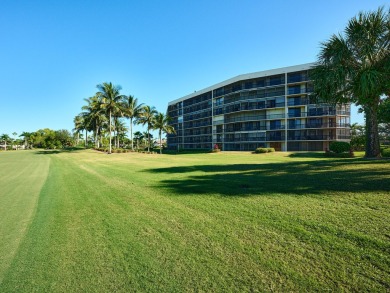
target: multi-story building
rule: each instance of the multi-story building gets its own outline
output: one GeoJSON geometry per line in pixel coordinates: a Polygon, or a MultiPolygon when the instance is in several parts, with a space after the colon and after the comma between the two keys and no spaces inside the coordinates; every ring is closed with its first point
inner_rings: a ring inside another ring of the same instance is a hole
{"type": "Polygon", "coordinates": [[[327,149],[331,141],[348,141],[350,137],[350,104],[331,105],[324,103],[317,103],[311,96],[313,82],[309,78],[308,72],[314,64],[306,64],[240,75],[173,101],[169,103],[167,113],[172,119],[171,125],[175,128],[176,134],[168,135],[168,149],[210,149],[217,144],[224,151],[252,151],[259,147],[271,147],[283,151],[321,151],[327,149]]]}

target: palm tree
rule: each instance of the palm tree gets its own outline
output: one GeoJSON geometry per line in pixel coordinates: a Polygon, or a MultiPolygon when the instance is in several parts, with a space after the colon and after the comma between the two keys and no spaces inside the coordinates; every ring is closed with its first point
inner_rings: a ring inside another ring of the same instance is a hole
{"type": "Polygon", "coordinates": [[[105,109],[109,116],[109,155],[112,151],[112,115],[119,116],[121,112],[121,102],[123,99],[123,95],[120,94],[121,87],[119,85],[115,86],[111,83],[106,83],[97,85],[98,91],[96,94],[98,97],[102,99],[103,107],[105,109]]]}
{"type": "Polygon", "coordinates": [[[175,128],[174,130],[173,126],[169,125],[169,123],[171,120],[171,118],[169,116],[162,113],[157,113],[155,116],[154,129],[158,130],[159,132],[159,137],[160,151],[160,155],[162,152],[162,148],[161,137],[163,132],[167,134],[175,133],[175,128]]]}
{"type": "Polygon", "coordinates": [[[380,153],[377,114],[382,95],[389,95],[390,91],[390,11],[385,12],[383,7],[376,11],[367,13],[360,12],[357,17],[351,19],[345,29],[344,34],[334,35],[326,42],[322,43],[322,47],[318,57],[317,65],[311,74],[314,81],[314,95],[321,100],[333,103],[347,103],[351,102],[361,106],[365,114],[366,122],[366,157],[380,157],[380,153]]]}
{"type": "Polygon", "coordinates": [[[19,137],[23,137],[24,138],[24,142],[25,148],[28,148],[29,144],[29,141],[32,135],[32,133],[26,132],[21,132],[23,133],[19,135],[19,137]]]}
{"type": "Polygon", "coordinates": [[[130,130],[131,149],[134,150],[133,137],[132,128],[133,122],[137,122],[132,120],[134,119],[136,120],[140,117],[144,103],[138,104],[138,99],[133,97],[134,96],[130,95],[128,96],[124,96],[123,104],[124,116],[130,119],[130,125],[129,132],[130,130]]]}
{"type": "Polygon", "coordinates": [[[15,141],[16,144],[16,150],[18,150],[18,145],[16,141],[16,138],[17,134],[18,133],[14,132],[11,134],[15,137],[13,138],[11,144],[12,142],[12,147],[15,141]]]}
{"type": "Polygon", "coordinates": [[[116,141],[115,145],[118,147],[120,147],[120,138],[122,138],[122,142],[125,135],[127,129],[125,125],[124,121],[123,121],[116,117],[114,120],[114,127],[116,134],[116,141]]]}
{"type": "Polygon", "coordinates": [[[137,144],[137,151],[139,148],[139,143],[141,140],[141,143],[144,138],[144,135],[139,131],[138,131],[134,133],[134,140],[136,140],[137,144]]]}
{"type": "Polygon", "coordinates": [[[102,100],[96,95],[88,99],[84,99],[87,103],[88,104],[84,106],[83,105],[82,110],[84,110],[83,114],[88,123],[89,128],[93,130],[94,134],[95,147],[99,148],[99,135],[101,128],[103,124],[107,119],[104,112],[102,100]]]}
{"type": "Polygon", "coordinates": [[[9,135],[7,134],[3,134],[0,136],[0,140],[4,142],[4,149],[6,152],[7,148],[7,141],[8,143],[11,139],[9,135]]]}
{"type": "Polygon", "coordinates": [[[76,115],[73,120],[74,124],[74,128],[73,130],[77,135],[77,145],[79,144],[80,132],[82,132],[84,130],[83,125],[83,117],[79,114],[80,115],[76,115]]]}
{"type": "Polygon", "coordinates": [[[150,152],[150,130],[153,128],[155,115],[157,114],[157,111],[153,105],[152,107],[145,105],[147,106],[143,106],[138,122],[143,125],[147,124],[147,130],[148,148],[148,152],[150,152]]]}
{"type": "Polygon", "coordinates": [[[89,119],[88,115],[84,112],[81,113],[75,116],[74,121],[75,128],[73,130],[77,132],[78,134],[82,131],[85,131],[85,147],[87,147],[87,141],[88,137],[87,133],[90,127],[89,119]]]}

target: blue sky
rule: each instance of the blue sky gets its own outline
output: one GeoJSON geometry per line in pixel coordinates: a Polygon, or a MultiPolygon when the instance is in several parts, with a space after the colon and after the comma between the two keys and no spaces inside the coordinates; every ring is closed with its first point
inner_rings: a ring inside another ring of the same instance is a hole
{"type": "MultiPolygon", "coordinates": [[[[262,1],[258,0],[224,1],[201,0],[193,1],[88,1],[32,1],[2,0],[0,12],[0,105],[1,113],[0,134],[36,130],[47,127],[53,129],[73,129],[73,117],[80,112],[85,99],[96,93],[96,85],[106,81],[121,85],[123,94],[132,94],[142,102],[156,107],[160,112],[166,112],[167,102],[237,75],[316,61],[321,41],[327,40],[333,33],[341,32],[349,19],[361,11],[374,10],[387,2],[374,0],[282,1],[262,1]]],[[[363,122],[363,116],[355,114],[355,107],[351,122],[363,122]]]]}

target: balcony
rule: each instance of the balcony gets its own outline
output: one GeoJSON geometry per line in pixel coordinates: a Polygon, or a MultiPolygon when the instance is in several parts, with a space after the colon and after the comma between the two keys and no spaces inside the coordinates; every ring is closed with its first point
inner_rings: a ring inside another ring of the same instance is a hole
{"type": "Polygon", "coordinates": [[[289,100],[288,101],[288,106],[296,106],[305,105],[309,104],[309,100],[307,99],[301,99],[293,100],[295,99],[291,99],[289,100]]]}
{"type": "Polygon", "coordinates": [[[233,132],[252,131],[263,131],[267,130],[265,126],[260,126],[258,127],[249,127],[233,128],[226,128],[224,132],[226,133],[233,132]]]}
{"type": "Polygon", "coordinates": [[[266,140],[269,141],[284,141],[285,139],[285,137],[283,136],[268,136],[266,140]]]}
{"type": "Polygon", "coordinates": [[[296,83],[300,82],[307,81],[309,80],[308,76],[304,75],[301,75],[297,76],[289,76],[288,79],[288,83],[296,83]]]}
{"type": "Polygon", "coordinates": [[[236,117],[232,117],[226,118],[225,116],[225,123],[239,122],[248,121],[257,121],[266,119],[265,115],[249,115],[247,116],[236,117]]]}
{"type": "Polygon", "coordinates": [[[285,130],[285,125],[271,125],[267,127],[267,130],[285,130]]]}
{"type": "Polygon", "coordinates": [[[335,140],[335,136],[331,135],[304,135],[300,136],[290,136],[289,135],[288,140],[293,141],[312,140],[323,140],[321,141],[328,140],[335,140]]]}
{"type": "Polygon", "coordinates": [[[226,138],[225,137],[224,142],[262,142],[266,141],[266,138],[264,137],[237,137],[233,138],[226,138]]]}
{"type": "Polygon", "coordinates": [[[201,123],[186,124],[185,123],[184,128],[191,128],[200,127],[207,126],[211,126],[211,122],[203,122],[201,123]]]}
{"type": "Polygon", "coordinates": [[[266,115],[266,119],[270,120],[275,119],[280,119],[285,118],[285,114],[284,113],[282,114],[274,114],[266,115]]]}
{"type": "Polygon", "coordinates": [[[308,89],[302,88],[304,89],[298,88],[289,88],[288,91],[288,95],[303,94],[307,93],[311,93],[312,91],[312,89],[308,89]]]}

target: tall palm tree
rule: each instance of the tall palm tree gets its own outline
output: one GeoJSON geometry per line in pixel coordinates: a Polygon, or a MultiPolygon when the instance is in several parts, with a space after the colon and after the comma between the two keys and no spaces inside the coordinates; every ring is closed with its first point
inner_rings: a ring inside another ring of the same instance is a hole
{"type": "Polygon", "coordinates": [[[112,116],[117,115],[119,116],[122,111],[121,106],[121,102],[123,99],[123,95],[120,94],[121,87],[118,85],[114,86],[111,82],[109,83],[104,82],[104,83],[97,85],[98,91],[96,94],[98,97],[102,99],[103,107],[106,111],[109,117],[109,155],[112,151],[112,116]]]}
{"type": "Polygon", "coordinates": [[[127,129],[124,121],[120,119],[116,119],[115,122],[115,127],[117,143],[116,143],[119,148],[120,146],[120,141],[122,138],[122,142],[125,137],[127,129]]]}
{"type": "Polygon", "coordinates": [[[365,114],[366,122],[366,157],[380,157],[377,113],[382,95],[390,95],[390,11],[385,12],[383,7],[376,11],[365,13],[361,12],[349,21],[343,35],[334,35],[326,42],[322,43],[322,47],[318,57],[317,65],[311,74],[314,81],[314,93],[316,97],[325,101],[335,103],[346,103],[351,102],[361,106],[365,114]]]}
{"type": "Polygon", "coordinates": [[[134,121],[135,122],[140,117],[144,103],[138,104],[138,99],[131,95],[128,96],[124,96],[123,102],[123,106],[124,116],[130,119],[130,125],[129,132],[130,130],[131,149],[134,150],[132,127],[134,121]],[[135,119],[135,121],[132,120],[135,119]]]}
{"type": "Polygon", "coordinates": [[[173,126],[169,125],[169,123],[171,120],[171,118],[169,116],[162,113],[157,113],[155,116],[154,129],[158,130],[159,132],[159,136],[160,152],[161,155],[162,151],[162,146],[161,139],[162,133],[171,134],[171,133],[175,133],[175,130],[173,126]]]}
{"type": "Polygon", "coordinates": [[[4,142],[4,149],[6,152],[7,148],[7,142],[10,142],[11,140],[10,136],[7,134],[3,134],[0,136],[0,140],[4,142]]]}
{"type": "Polygon", "coordinates": [[[107,119],[104,112],[102,99],[96,95],[88,99],[84,99],[87,103],[88,104],[82,107],[82,110],[86,111],[84,112],[83,113],[89,123],[89,127],[93,130],[94,134],[95,147],[99,148],[99,134],[103,124],[107,119]]]}
{"type": "Polygon", "coordinates": [[[12,146],[12,149],[15,142],[16,145],[16,150],[18,150],[18,145],[16,141],[16,138],[17,134],[18,133],[14,132],[12,134],[14,137],[11,142],[12,146]]]}
{"type": "Polygon", "coordinates": [[[77,136],[77,144],[79,143],[80,133],[81,132],[84,130],[84,119],[82,115],[80,113],[78,116],[77,114],[73,120],[74,124],[74,127],[73,131],[76,132],[77,136]]]}
{"type": "Polygon", "coordinates": [[[134,134],[134,140],[136,141],[137,145],[137,151],[139,148],[139,142],[142,142],[143,138],[144,140],[144,136],[140,131],[136,131],[134,134]]]}
{"type": "Polygon", "coordinates": [[[138,122],[143,125],[147,124],[147,130],[148,148],[148,152],[150,152],[150,130],[153,128],[155,115],[157,114],[157,111],[155,107],[153,105],[152,107],[145,105],[147,106],[143,106],[138,122]]]}
{"type": "Polygon", "coordinates": [[[29,146],[29,141],[32,135],[32,133],[26,132],[22,132],[19,136],[19,137],[23,137],[24,138],[24,142],[25,148],[28,148],[29,146]]]}
{"type": "Polygon", "coordinates": [[[88,131],[92,130],[91,129],[90,124],[90,119],[89,115],[85,112],[81,112],[83,113],[78,114],[74,119],[75,128],[73,130],[77,132],[84,131],[85,131],[85,147],[87,147],[88,143],[88,131]]]}

